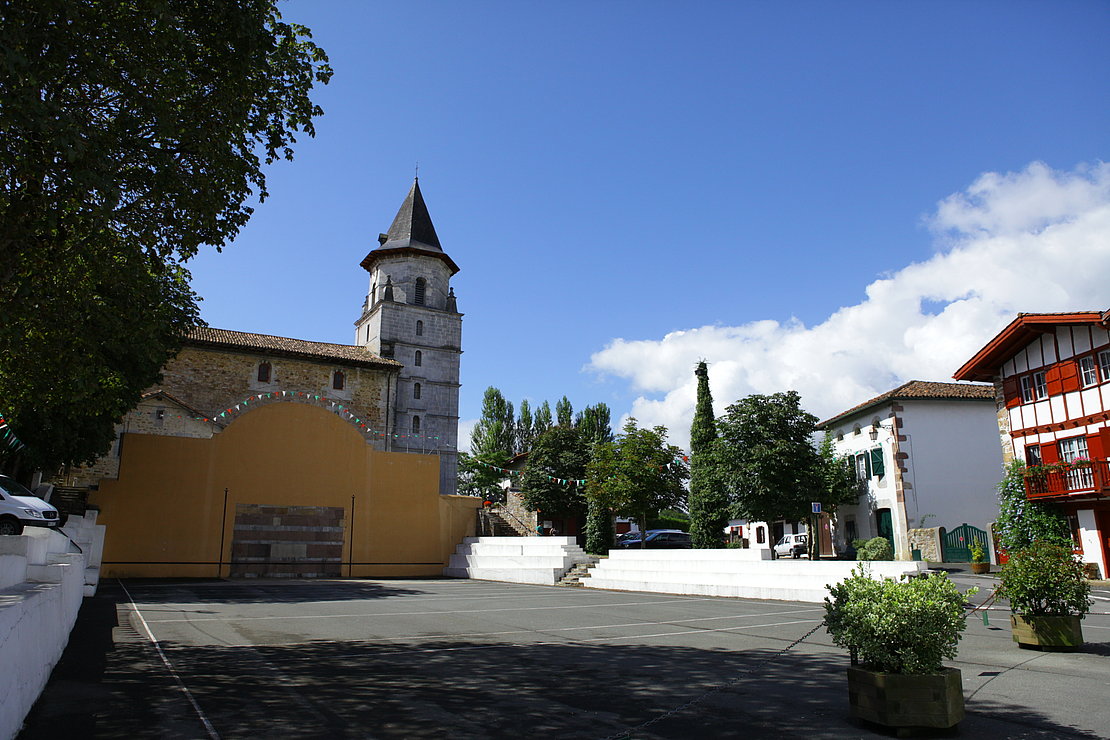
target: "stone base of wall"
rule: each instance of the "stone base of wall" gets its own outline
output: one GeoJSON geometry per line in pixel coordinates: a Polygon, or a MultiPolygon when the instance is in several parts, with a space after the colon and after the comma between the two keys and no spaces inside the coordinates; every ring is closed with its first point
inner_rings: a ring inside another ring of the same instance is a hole
{"type": "Polygon", "coordinates": [[[940,532],[940,527],[934,528],[909,529],[907,533],[910,551],[920,550],[922,560],[930,562],[943,562],[940,532]]]}
{"type": "Polygon", "coordinates": [[[271,506],[239,503],[236,508],[230,570],[231,577],[340,577],[344,539],[344,509],[337,507],[290,506],[271,506]]]}

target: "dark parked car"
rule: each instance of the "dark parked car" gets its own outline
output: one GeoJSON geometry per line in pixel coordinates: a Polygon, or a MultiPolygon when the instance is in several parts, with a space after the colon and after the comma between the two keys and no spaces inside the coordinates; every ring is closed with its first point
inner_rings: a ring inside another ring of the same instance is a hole
{"type": "MultiPolygon", "coordinates": [[[[690,535],[680,530],[648,530],[646,539],[643,547],[661,549],[688,549],[692,547],[690,535]]],[[[641,545],[641,539],[637,534],[616,543],[616,549],[639,549],[641,545]]]]}

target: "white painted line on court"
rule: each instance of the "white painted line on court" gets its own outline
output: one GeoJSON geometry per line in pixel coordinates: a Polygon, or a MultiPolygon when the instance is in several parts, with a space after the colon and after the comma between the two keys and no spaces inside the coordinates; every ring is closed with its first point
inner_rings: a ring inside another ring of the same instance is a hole
{"type": "Polygon", "coordinates": [[[146,635],[153,645],[162,662],[190,703],[204,727],[208,735],[213,740],[220,740],[220,737],[192,694],[168,659],[159,643],[155,638],[152,631],[136,605],[130,594],[121,581],[117,581],[127,597],[131,607],[138,619],[146,635]]]}

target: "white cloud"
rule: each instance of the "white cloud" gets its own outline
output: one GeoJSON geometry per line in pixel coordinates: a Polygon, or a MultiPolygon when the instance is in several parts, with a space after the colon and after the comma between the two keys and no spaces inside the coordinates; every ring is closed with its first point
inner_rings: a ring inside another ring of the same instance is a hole
{"type": "Polygon", "coordinates": [[[471,437],[472,431],[478,420],[479,419],[460,419],[458,423],[458,439],[457,447],[458,451],[470,453],[471,449],[471,437]]]}
{"type": "Polygon", "coordinates": [[[1110,301],[1110,164],[1084,165],[1071,172],[1055,171],[1038,162],[1017,173],[984,173],[970,187],[941,201],[928,223],[936,235],[938,252],[931,259],[910,265],[867,286],[865,301],[840,309],[817,326],[808,327],[797,321],[760,320],[737,326],[708,326],[669,333],[659,340],[633,341],[617,339],[591,357],[590,370],[627,379],[640,395],[628,413],[645,425],[667,425],[675,444],[687,444],[695,391],[694,365],[700,358],[710,362],[710,382],[719,414],[728,403],[750,394],[797,389],[806,408],[824,419],[910,379],[951,381],[952,374],[1018,313],[1107,309],[1110,301]],[[923,301],[940,312],[922,310],[923,301]]]}

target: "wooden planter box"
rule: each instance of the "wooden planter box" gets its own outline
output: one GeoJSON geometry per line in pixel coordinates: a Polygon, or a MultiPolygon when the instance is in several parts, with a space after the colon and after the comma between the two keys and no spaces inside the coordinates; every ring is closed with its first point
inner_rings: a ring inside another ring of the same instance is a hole
{"type": "Polygon", "coordinates": [[[1083,643],[1080,617],[1072,615],[1062,616],[1025,616],[1012,614],[1011,623],[1013,640],[1021,646],[1038,648],[1044,650],[1072,651],[1078,649],[1083,643]]]}
{"type": "Polygon", "coordinates": [[[991,565],[989,562],[981,563],[972,562],[970,564],[971,572],[975,574],[985,574],[990,572],[991,565]]]}
{"type": "Polygon", "coordinates": [[[859,666],[852,666],[847,669],[851,717],[890,727],[952,728],[965,717],[961,672],[957,669],[945,668],[936,674],[910,675],[879,672],[859,666]]]}

